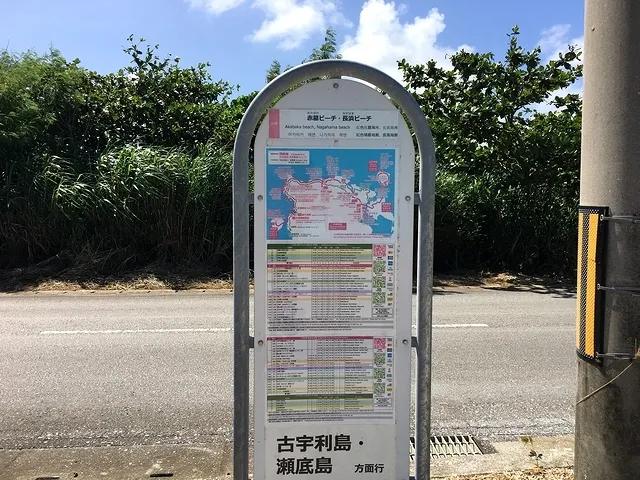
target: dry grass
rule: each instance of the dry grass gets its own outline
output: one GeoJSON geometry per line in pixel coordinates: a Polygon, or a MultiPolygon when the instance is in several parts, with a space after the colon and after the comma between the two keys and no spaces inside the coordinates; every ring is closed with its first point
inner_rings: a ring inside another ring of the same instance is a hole
{"type": "Polygon", "coordinates": [[[435,274],[434,286],[447,287],[454,287],[475,286],[487,288],[506,288],[529,287],[534,286],[539,287],[574,288],[575,280],[554,276],[533,276],[514,273],[501,272],[497,273],[487,272],[476,272],[472,271],[453,274],[435,274]]]}
{"type": "MultiPolygon", "coordinates": [[[[0,291],[8,292],[49,291],[94,291],[176,290],[221,290],[228,291],[232,289],[231,275],[221,276],[205,271],[184,269],[154,268],[126,273],[116,276],[101,276],[71,271],[53,272],[42,269],[29,268],[0,272],[0,291]]],[[[438,288],[450,288],[471,287],[513,290],[543,290],[562,289],[574,292],[575,286],[570,280],[553,277],[536,277],[518,274],[506,273],[464,272],[453,274],[435,274],[434,286],[438,288]]]]}
{"type": "Polygon", "coordinates": [[[0,291],[8,292],[85,291],[131,291],[142,290],[146,291],[161,290],[229,290],[233,287],[230,276],[223,277],[213,275],[205,271],[187,271],[183,270],[173,271],[168,269],[158,268],[147,270],[130,272],[115,276],[104,276],[64,272],[54,273],[32,269],[16,270],[9,272],[0,272],[0,291]]]}
{"type": "Polygon", "coordinates": [[[554,468],[535,470],[531,470],[490,474],[475,475],[455,476],[441,477],[441,480],[574,480],[573,468],[568,467],[566,468],[554,468]]]}

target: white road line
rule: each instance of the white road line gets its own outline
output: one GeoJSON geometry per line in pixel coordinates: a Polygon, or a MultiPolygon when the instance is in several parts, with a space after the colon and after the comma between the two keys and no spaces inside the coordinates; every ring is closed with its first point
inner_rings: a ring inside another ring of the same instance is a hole
{"type": "MultiPolygon", "coordinates": [[[[435,324],[434,323],[433,328],[479,328],[486,327],[490,326],[488,324],[476,323],[461,323],[459,324],[435,324]]],[[[413,329],[417,328],[414,324],[413,329]]]]}
{"type": "MultiPolygon", "coordinates": [[[[99,330],[61,330],[41,331],[39,335],[75,335],[98,334],[130,334],[153,333],[220,333],[231,332],[233,328],[185,328],[163,329],[121,329],[99,330]]],[[[488,327],[488,324],[482,324],[462,323],[460,324],[434,324],[432,328],[477,328],[488,327]]],[[[417,328],[414,324],[413,328],[414,330],[417,328]]]]}
{"type": "Polygon", "coordinates": [[[41,331],[40,335],[71,335],[94,334],[127,334],[150,333],[185,333],[218,332],[231,332],[233,328],[176,328],[172,329],[131,329],[95,330],[63,330],[41,331]]]}

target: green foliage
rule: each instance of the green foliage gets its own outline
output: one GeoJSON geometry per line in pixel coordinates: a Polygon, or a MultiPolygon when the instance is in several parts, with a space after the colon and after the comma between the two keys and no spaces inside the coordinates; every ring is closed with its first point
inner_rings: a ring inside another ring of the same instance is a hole
{"type": "Polygon", "coordinates": [[[162,59],[156,54],[158,46],[141,46],[133,41],[133,37],[128,37],[131,44],[124,50],[131,58],[131,64],[115,74],[106,75],[103,80],[106,137],[115,144],[137,144],[196,149],[211,140],[230,149],[229,139],[233,137],[236,125],[225,116],[233,89],[228,83],[221,81],[213,82],[207,69],[211,64],[201,63],[195,67],[181,68],[179,57],[174,58],[170,55],[162,59]]]}
{"type": "Polygon", "coordinates": [[[83,262],[97,273],[109,273],[155,262],[196,264],[218,269],[227,269],[231,256],[232,239],[231,190],[232,155],[210,143],[201,147],[195,156],[187,155],[177,150],[130,146],[108,151],[99,158],[94,173],[78,173],[73,164],[58,157],[46,157],[24,203],[9,212],[8,221],[0,223],[0,238],[3,244],[1,264],[12,264],[16,258],[40,261],[54,255],[70,263],[83,262]]]}
{"type": "MultiPolygon", "coordinates": [[[[337,53],[338,50],[336,34],[335,30],[330,26],[325,32],[324,42],[320,46],[313,49],[312,53],[301,61],[302,64],[314,61],[332,59],[341,59],[342,55],[337,53]]],[[[269,68],[266,73],[266,83],[270,82],[282,73],[292,68],[293,66],[289,65],[283,69],[281,63],[277,60],[273,60],[269,68]]],[[[290,88],[285,94],[303,85],[304,84],[319,79],[310,79],[309,81],[301,83],[290,88]]]]}
{"type": "Polygon", "coordinates": [[[277,60],[273,60],[267,72],[265,77],[266,83],[270,82],[282,73],[282,68],[281,63],[277,60]]]}
{"type": "Polygon", "coordinates": [[[424,65],[410,65],[404,60],[399,62],[405,81],[429,119],[437,149],[438,177],[436,215],[436,259],[439,268],[454,268],[460,266],[481,266],[529,271],[567,266],[575,255],[575,226],[577,219],[581,107],[577,95],[556,96],[552,101],[560,110],[545,114],[534,111],[534,107],[556,91],[571,86],[582,74],[582,66],[572,64],[581,54],[572,47],[544,65],[541,60],[539,47],[527,52],[518,43],[518,27],[509,35],[509,46],[503,62],[497,62],[491,53],[458,52],[451,57],[452,70],[445,70],[431,61],[424,65]]]}
{"type": "Polygon", "coordinates": [[[237,127],[252,96],[231,97],[233,90],[226,82],[213,82],[207,71],[208,63],[188,68],[180,68],[178,58],[159,58],[156,47],[141,47],[130,39],[131,45],[125,49],[132,63],[114,74],[100,75],[80,67],[78,59],[68,63],[55,49],[42,57],[31,52],[16,56],[4,51],[0,56],[0,267],[36,262],[66,253],[72,258],[80,251],[111,252],[104,268],[114,268],[116,257],[122,267],[152,261],[187,260],[226,267],[221,260],[230,256],[230,156],[237,127]]]}
{"type": "Polygon", "coordinates": [[[79,67],[79,61],[67,62],[56,50],[51,50],[48,54],[41,56],[29,51],[21,55],[12,55],[5,51],[0,53],[0,181],[0,200],[4,206],[20,199],[40,167],[39,163],[44,156],[55,155],[71,158],[78,163],[95,153],[100,147],[100,137],[92,134],[91,129],[100,106],[95,100],[95,86],[98,76],[79,67]]]}
{"type": "Polygon", "coordinates": [[[534,440],[532,436],[520,436],[521,442],[529,449],[528,456],[535,460],[535,464],[534,473],[539,473],[543,470],[540,465],[540,461],[544,455],[534,449],[534,440]]]}
{"type": "Polygon", "coordinates": [[[307,61],[314,61],[330,59],[341,59],[342,55],[337,53],[337,44],[336,33],[334,29],[330,27],[326,30],[324,42],[318,47],[314,48],[311,54],[303,63],[307,61]]]}
{"type": "MultiPolygon", "coordinates": [[[[232,256],[231,151],[241,118],[257,92],[234,97],[235,87],[211,77],[208,63],[182,68],[179,58],[159,56],[158,48],[130,39],[125,50],[131,63],[114,73],[101,75],[83,68],[78,60],[67,61],[54,49],[44,55],[0,53],[0,268],[54,261],[64,266],[82,266],[99,274],[147,265],[154,262],[205,266],[220,271],[229,271],[232,256]]],[[[532,108],[558,90],[568,87],[582,75],[578,51],[571,48],[546,64],[541,61],[539,48],[528,52],[519,45],[517,27],[510,33],[508,49],[503,61],[495,61],[492,54],[460,52],[452,56],[450,71],[429,62],[421,66],[399,62],[408,86],[429,118],[437,148],[436,235],[435,267],[439,270],[458,267],[519,269],[524,271],[563,270],[574,264],[575,255],[580,145],[581,100],[574,94],[554,97],[555,112],[539,113],[532,108]]],[[[324,42],[301,62],[339,57],[335,30],[327,29],[324,42]]],[[[266,73],[267,82],[288,69],[275,60],[266,73]]]]}

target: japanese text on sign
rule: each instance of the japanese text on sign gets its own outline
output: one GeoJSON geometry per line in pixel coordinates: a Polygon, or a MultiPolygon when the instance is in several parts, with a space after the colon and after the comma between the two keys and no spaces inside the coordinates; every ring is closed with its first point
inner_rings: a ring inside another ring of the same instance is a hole
{"type": "Polygon", "coordinates": [[[294,437],[283,436],[277,439],[278,453],[285,452],[293,452],[297,450],[304,453],[309,449],[313,448],[319,451],[351,451],[351,440],[350,435],[337,434],[335,435],[317,435],[315,436],[305,435],[294,437]]]}
{"type": "MultiPolygon", "coordinates": [[[[312,436],[306,435],[295,437],[291,437],[285,436],[277,439],[278,447],[278,453],[285,452],[294,452],[294,448],[303,453],[309,449],[314,448],[320,452],[324,451],[328,452],[333,451],[351,451],[351,440],[349,435],[338,434],[336,435],[326,435],[312,436]]],[[[310,458],[306,457],[300,458],[277,458],[277,475],[296,474],[331,474],[333,470],[331,458],[323,456],[315,458],[310,458]]]]}
{"type": "Polygon", "coordinates": [[[269,113],[269,138],[330,138],[341,139],[355,138],[359,139],[398,140],[398,112],[386,110],[364,110],[358,111],[340,110],[272,109],[269,113]]]}
{"type": "MultiPolygon", "coordinates": [[[[332,474],[337,466],[334,462],[330,452],[350,452],[352,448],[351,436],[347,434],[311,435],[306,434],[296,437],[285,435],[277,439],[277,450],[279,454],[275,460],[276,466],[276,475],[332,474]],[[282,452],[294,454],[299,452],[306,455],[302,457],[281,456],[282,452]],[[312,455],[314,450],[318,452],[317,456],[312,455]]],[[[385,463],[357,463],[353,465],[353,474],[383,474],[385,463]]],[[[361,447],[365,443],[361,441],[357,444],[361,447]]],[[[341,463],[340,468],[344,468],[344,462],[341,463]]]]}
{"type": "Polygon", "coordinates": [[[293,91],[271,108],[256,137],[254,183],[256,301],[255,322],[255,463],[258,480],[301,479],[316,475],[326,479],[355,480],[363,477],[381,480],[408,479],[408,412],[409,401],[411,284],[403,278],[411,272],[414,155],[411,136],[399,110],[373,89],[339,79],[313,83],[293,91]]]}
{"type": "Polygon", "coordinates": [[[315,459],[306,457],[302,458],[281,458],[277,459],[277,475],[300,474],[332,474],[333,468],[331,458],[321,457],[315,459]]]}
{"type": "MultiPolygon", "coordinates": [[[[373,421],[393,423],[393,337],[355,337],[268,337],[267,390],[267,418],[270,423],[310,421],[349,421],[357,423],[367,423],[373,421]]],[[[341,436],[335,436],[334,450],[341,450],[341,436]]],[[[327,442],[327,448],[332,446],[327,442]]]]}

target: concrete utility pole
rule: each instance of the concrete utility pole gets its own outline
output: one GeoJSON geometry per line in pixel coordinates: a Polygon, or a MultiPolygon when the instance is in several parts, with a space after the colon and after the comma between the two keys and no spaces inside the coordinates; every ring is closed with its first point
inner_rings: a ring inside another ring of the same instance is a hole
{"type": "MultiPolygon", "coordinates": [[[[640,343],[640,297],[632,294],[640,285],[640,225],[619,216],[640,216],[640,0],[586,0],[585,22],[584,90],[580,205],[609,207],[609,218],[603,222],[602,239],[606,239],[602,253],[600,285],[603,327],[599,335],[597,326],[590,335],[601,336],[600,348],[605,355],[599,364],[579,359],[576,415],[575,480],[637,480],[640,476],[640,365],[631,364],[640,343]],[[615,358],[612,353],[626,354],[626,359],[615,358]],[[627,366],[627,371],[615,378],[627,366]],[[607,386],[593,393],[609,382],[607,386]]],[[[591,254],[588,262],[594,262],[591,254]]]]}

